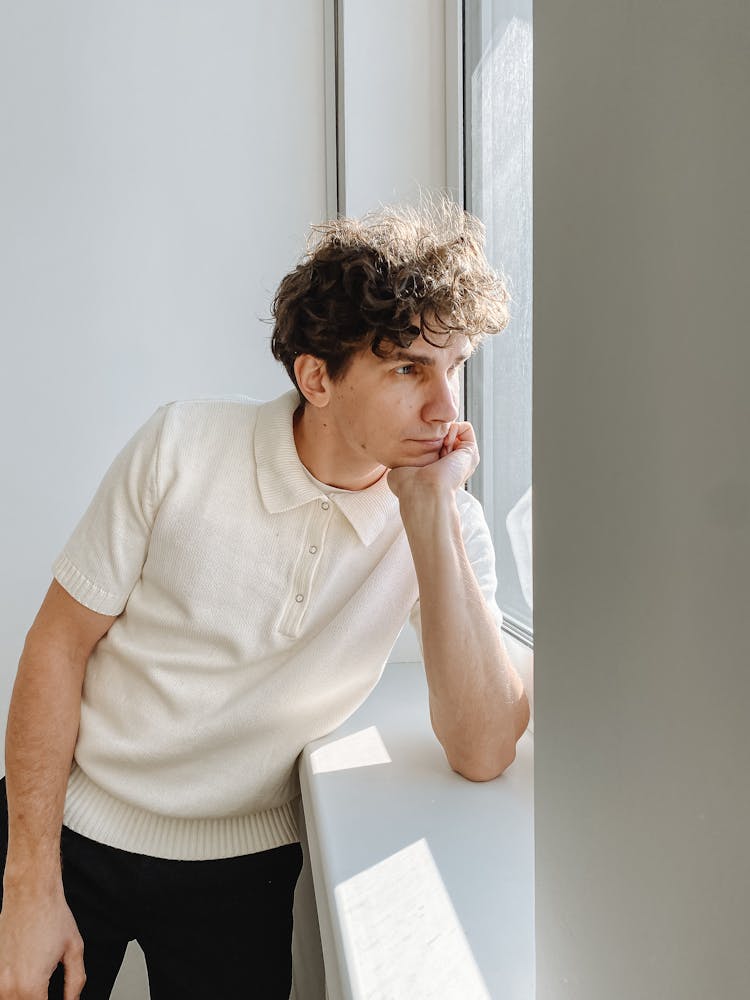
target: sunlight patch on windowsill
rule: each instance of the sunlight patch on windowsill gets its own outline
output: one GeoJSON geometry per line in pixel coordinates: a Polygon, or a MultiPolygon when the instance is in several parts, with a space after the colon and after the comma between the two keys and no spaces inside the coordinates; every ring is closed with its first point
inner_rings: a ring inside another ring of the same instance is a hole
{"type": "Polygon", "coordinates": [[[310,765],[313,774],[325,773],[370,766],[380,764],[391,763],[391,758],[376,726],[372,726],[324,745],[313,752],[310,756],[310,765]]]}
{"type": "Polygon", "coordinates": [[[338,885],[335,892],[352,979],[353,995],[364,1000],[382,1000],[387,997],[407,997],[411,1000],[459,1000],[490,1000],[490,996],[426,840],[423,838],[338,885]]]}

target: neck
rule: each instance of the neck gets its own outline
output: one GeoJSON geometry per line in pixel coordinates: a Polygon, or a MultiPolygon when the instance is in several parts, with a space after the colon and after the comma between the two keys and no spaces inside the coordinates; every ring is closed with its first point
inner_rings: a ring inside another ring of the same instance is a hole
{"type": "Polygon", "coordinates": [[[336,488],[355,491],[365,489],[379,480],[386,471],[385,467],[361,461],[343,446],[323,411],[308,404],[295,412],[293,423],[294,440],[299,459],[312,476],[321,482],[336,488]]]}

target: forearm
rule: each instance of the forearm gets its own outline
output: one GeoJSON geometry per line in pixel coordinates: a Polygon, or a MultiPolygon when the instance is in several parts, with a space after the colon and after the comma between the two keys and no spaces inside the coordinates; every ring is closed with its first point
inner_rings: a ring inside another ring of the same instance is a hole
{"type": "Polygon", "coordinates": [[[429,688],[432,726],[453,768],[471,779],[485,780],[501,773],[514,758],[516,743],[528,725],[528,704],[521,682],[506,653],[496,625],[486,605],[463,544],[460,520],[453,492],[434,490],[406,493],[401,498],[401,512],[415,564],[419,587],[424,659],[429,688]]]}
{"type": "Polygon", "coordinates": [[[5,876],[6,888],[32,881],[52,885],[59,883],[60,873],[59,850],[65,792],[79,725],[81,689],[85,663],[65,650],[57,647],[45,637],[30,634],[23,651],[11,701],[6,738],[6,775],[9,817],[9,842],[5,876]]]}

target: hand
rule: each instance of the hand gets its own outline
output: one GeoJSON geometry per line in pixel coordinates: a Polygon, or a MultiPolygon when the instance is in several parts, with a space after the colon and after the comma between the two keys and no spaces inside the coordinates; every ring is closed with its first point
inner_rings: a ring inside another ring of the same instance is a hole
{"type": "Polygon", "coordinates": [[[77,1000],[85,983],[85,973],[83,961],[83,942],[72,914],[65,900],[62,888],[57,892],[36,892],[32,889],[21,888],[6,892],[0,919],[0,1000],[47,1000],[49,980],[61,960],[64,964],[64,1000],[77,1000]]]}
{"type": "Polygon", "coordinates": [[[388,473],[387,482],[393,493],[400,498],[410,489],[423,487],[454,492],[462,487],[475,470],[479,462],[479,454],[473,427],[469,422],[456,422],[451,425],[436,459],[430,464],[419,467],[408,466],[391,469],[388,473]]]}

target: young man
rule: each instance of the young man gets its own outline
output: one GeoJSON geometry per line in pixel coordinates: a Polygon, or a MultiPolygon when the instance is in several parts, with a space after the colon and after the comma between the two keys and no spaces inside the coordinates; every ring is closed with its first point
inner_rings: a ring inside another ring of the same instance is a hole
{"type": "Polygon", "coordinates": [[[457,419],[460,369],[481,336],[506,325],[505,290],[485,261],[481,224],[445,203],[427,214],[405,209],[320,226],[304,260],[282,282],[274,302],[273,352],[285,365],[297,388],[268,404],[232,399],[179,402],[160,407],[115,460],[82,520],[53,567],[54,581],[27,636],[11,704],[6,752],[9,840],[0,926],[0,999],[48,996],[74,997],[108,997],[128,941],[137,938],[146,955],[152,999],[254,996],[286,1000],[290,986],[291,905],[301,861],[296,825],[298,756],[306,743],[335,729],[369,694],[408,615],[421,633],[433,728],[451,767],[470,780],[491,780],[509,765],[528,720],[528,701],[500,641],[492,547],[480,507],[462,487],[479,462],[473,429],[457,419]]]}

